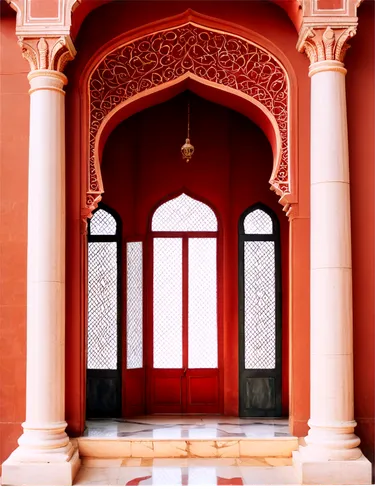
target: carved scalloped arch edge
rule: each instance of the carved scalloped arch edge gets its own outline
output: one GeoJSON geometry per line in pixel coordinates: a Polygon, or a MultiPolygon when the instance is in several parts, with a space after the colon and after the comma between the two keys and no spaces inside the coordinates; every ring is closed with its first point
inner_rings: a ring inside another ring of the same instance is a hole
{"type": "MultiPolygon", "coordinates": [[[[255,42],[235,33],[231,33],[216,29],[211,26],[204,26],[195,22],[188,20],[178,26],[170,26],[153,32],[129,39],[124,43],[119,42],[115,46],[112,40],[108,47],[104,47],[104,52],[100,59],[96,58],[96,64],[91,66],[88,81],[89,86],[93,75],[103,61],[120,48],[142,40],[149,36],[179,28],[183,26],[190,25],[195,26],[200,29],[216,32],[222,35],[239,39],[250,45],[255,47],[272,58],[272,59],[282,71],[285,77],[287,88],[287,130],[289,126],[290,100],[290,88],[288,72],[280,60],[266,48],[255,42]]],[[[290,168],[289,161],[290,140],[288,136],[287,141],[288,165],[288,178],[286,182],[280,182],[277,178],[277,170],[280,165],[274,167],[270,181],[271,187],[280,197],[280,203],[289,211],[290,204],[289,201],[295,198],[291,193],[290,180],[290,168]]],[[[94,209],[97,204],[92,204],[92,196],[94,193],[99,196],[103,191],[100,174],[100,169],[93,167],[92,161],[90,164],[90,175],[88,181],[88,185],[89,189],[87,193],[86,209],[94,209]],[[91,175],[95,172],[98,174],[95,179],[91,179],[91,175]],[[91,189],[96,185],[98,189],[91,189]]]]}

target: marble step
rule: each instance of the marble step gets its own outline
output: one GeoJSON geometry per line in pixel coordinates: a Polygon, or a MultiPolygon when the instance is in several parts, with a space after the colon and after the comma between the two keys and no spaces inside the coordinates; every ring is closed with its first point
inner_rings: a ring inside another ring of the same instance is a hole
{"type": "Polygon", "coordinates": [[[83,436],[77,439],[80,457],[111,459],[122,458],[227,458],[254,457],[283,457],[287,458],[292,456],[292,452],[298,449],[298,437],[286,436],[264,438],[213,438],[203,439],[185,438],[173,439],[149,438],[145,439],[116,437],[117,438],[83,436]]]}

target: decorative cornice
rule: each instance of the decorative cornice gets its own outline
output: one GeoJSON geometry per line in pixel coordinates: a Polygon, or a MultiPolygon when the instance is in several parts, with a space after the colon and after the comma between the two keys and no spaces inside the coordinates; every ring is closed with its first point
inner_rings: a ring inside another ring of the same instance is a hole
{"type": "Polygon", "coordinates": [[[26,37],[20,36],[18,39],[18,43],[21,48],[23,57],[29,62],[31,71],[40,70],[50,70],[57,71],[62,73],[68,61],[73,60],[76,53],[74,46],[69,36],[54,36],[26,37]]]}
{"type": "Polygon", "coordinates": [[[298,52],[305,52],[309,59],[311,64],[324,61],[332,61],[343,62],[346,52],[349,47],[347,40],[355,35],[356,31],[356,24],[337,27],[325,26],[319,26],[303,25],[300,32],[297,48],[298,52]]]}

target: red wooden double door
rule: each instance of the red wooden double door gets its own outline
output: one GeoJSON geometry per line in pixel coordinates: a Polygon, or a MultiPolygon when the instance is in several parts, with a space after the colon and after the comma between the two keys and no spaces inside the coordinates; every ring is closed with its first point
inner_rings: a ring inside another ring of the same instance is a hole
{"type": "Polygon", "coordinates": [[[144,241],[130,241],[126,243],[125,312],[126,317],[125,370],[123,381],[124,412],[127,416],[145,413],[173,414],[222,413],[221,343],[218,276],[218,233],[217,218],[209,206],[183,194],[163,204],[154,212],[149,233],[144,241]]]}

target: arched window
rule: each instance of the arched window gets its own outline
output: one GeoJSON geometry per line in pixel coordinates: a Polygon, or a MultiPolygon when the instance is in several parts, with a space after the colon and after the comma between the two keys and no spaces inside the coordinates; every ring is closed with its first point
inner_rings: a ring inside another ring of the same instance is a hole
{"type": "Polygon", "coordinates": [[[240,367],[241,391],[240,401],[241,415],[246,416],[276,416],[281,410],[281,369],[280,294],[280,264],[279,231],[278,220],[271,210],[264,206],[259,204],[246,211],[241,217],[239,227],[239,244],[240,248],[239,275],[240,367]]]}
{"type": "Polygon", "coordinates": [[[114,212],[106,208],[99,208],[94,214],[88,224],[88,329],[87,366],[88,370],[114,370],[118,369],[119,305],[119,254],[120,226],[119,221],[114,212]]]}
{"type": "MultiPolygon", "coordinates": [[[[212,375],[209,369],[218,370],[217,268],[217,237],[218,225],[215,213],[209,206],[185,194],[183,194],[158,206],[153,215],[151,223],[153,250],[153,259],[152,368],[158,370],[169,370],[168,375],[156,375],[153,400],[157,402],[167,379],[177,394],[186,394],[179,403],[190,411],[198,411],[200,407],[199,398],[205,384],[216,384],[217,374],[212,375]],[[202,378],[198,378],[201,368],[207,371],[201,373],[201,377],[210,377],[207,382],[202,378]],[[187,394],[185,387],[184,379],[188,380],[187,394]]],[[[163,404],[155,404],[154,411],[166,411],[171,402],[168,398],[179,399],[171,393],[164,397],[163,404]]],[[[216,395],[211,404],[217,404],[216,395]]]]}
{"type": "Polygon", "coordinates": [[[246,215],[243,224],[243,229],[245,234],[273,234],[273,222],[271,216],[267,214],[264,210],[260,209],[255,209],[246,215]]]}
{"type": "Polygon", "coordinates": [[[181,231],[185,232],[190,231],[194,232],[209,231],[217,231],[217,219],[215,214],[211,208],[205,204],[185,194],[181,195],[162,204],[155,212],[152,219],[152,231],[181,231]]]}

